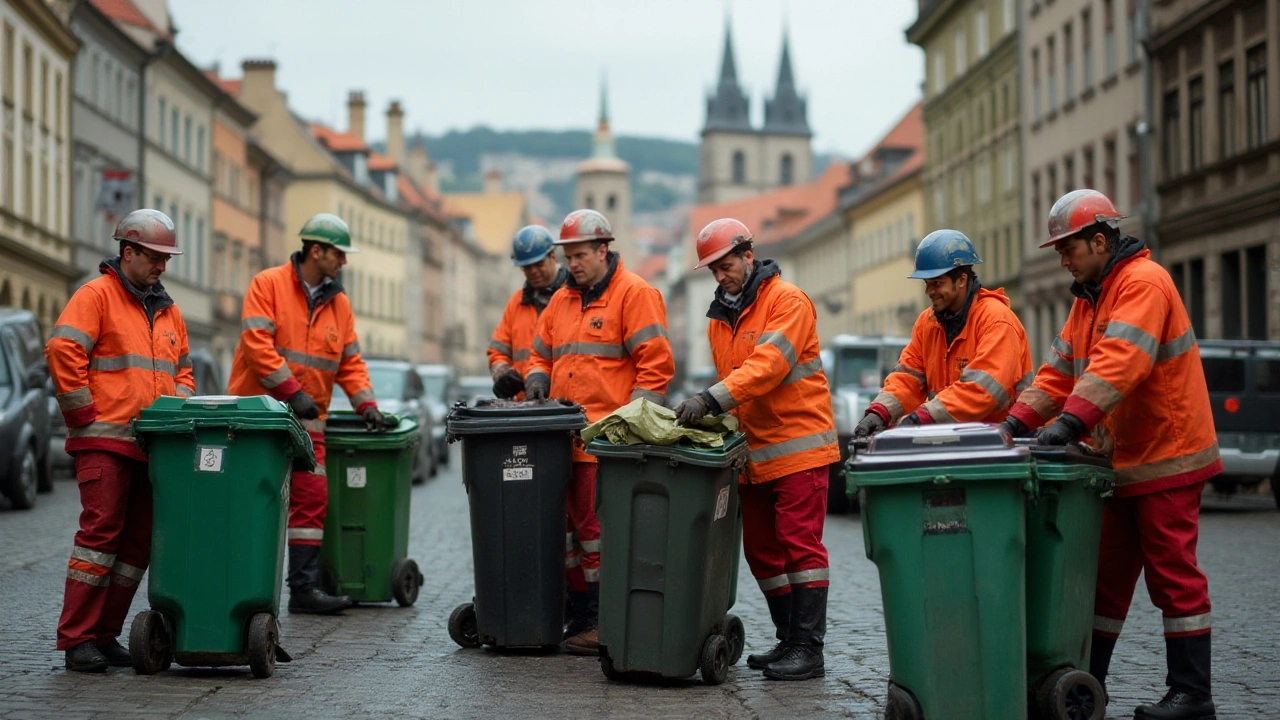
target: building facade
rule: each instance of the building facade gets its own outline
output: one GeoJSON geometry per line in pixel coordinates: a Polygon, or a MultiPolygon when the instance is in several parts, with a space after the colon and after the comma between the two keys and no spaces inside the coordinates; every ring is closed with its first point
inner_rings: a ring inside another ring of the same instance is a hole
{"type": "Polygon", "coordinates": [[[609,220],[615,239],[610,248],[619,253],[626,267],[635,269],[639,260],[632,228],[632,209],[629,165],[617,156],[614,139],[609,124],[606,89],[602,86],[600,115],[597,130],[593,138],[593,155],[578,165],[575,183],[575,208],[587,208],[599,211],[609,220]]]}
{"type": "Polygon", "coordinates": [[[1154,232],[1160,261],[1172,272],[1199,338],[1280,340],[1280,81],[1280,2],[1276,0],[1173,0],[1152,5],[1148,44],[1152,51],[1151,76],[1155,123],[1152,178],[1160,209],[1154,232]]]}

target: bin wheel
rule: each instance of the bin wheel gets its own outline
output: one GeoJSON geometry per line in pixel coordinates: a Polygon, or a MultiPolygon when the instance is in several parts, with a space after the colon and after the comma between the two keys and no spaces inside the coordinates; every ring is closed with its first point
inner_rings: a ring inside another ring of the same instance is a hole
{"type": "Polygon", "coordinates": [[[136,615],[131,626],[129,640],[129,648],[132,664],[136,674],[143,675],[150,675],[167,670],[172,663],[172,645],[161,614],[154,610],[144,610],[136,615]]]}
{"type": "Polygon", "coordinates": [[[451,638],[460,646],[464,648],[476,648],[480,646],[475,608],[473,603],[464,603],[456,608],[452,613],[448,622],[448,630],[451,638]]]}
{"type": "Polygon", "coordinates": [[[393,596],[398,604],[403,607],[411,606],[415,603],[424,579],[416,562],[412,559],[402,558],[393,565],[391,575],[393,596]]]}
{"type": "Polygon", "coordinates": [[[922,720],[923,712],[918,701],[910,691],[890,681],[888,688],[888,694],[884,716],[885,720],[922,720]]]}
{"type": "Polygon", "coordinates": [[[246,642],[246,651],[253,676],[257,678],[267,678],[272,676],[275,670],[279,632],[275,618],[269,613],[255,613],[250,619],[246,642]]]}
{"type": "Polygon", "coordinates": [[[736,665],[740,659],[744,650],[745,642],[745,630],[742,622],[737,616],[730,614],[725,617],[725,629],[724,634],[729,646],[729,665],[736,665]]]}
{"type": "Polygon", "coordinates": [[[1046,720],[1103,720],[1106,704],[1102,687],[1096,678],[1087,672],[1068,667],[1053,672],[1038,685],[1036,693],[1036,703],[1040,716],[1046,720]]]}
{"type": "Polygon", "coordinates": [[[625,679],[624,673],[616,669],[610,656],[605,652],[600,655],[600,662],[601,670],[608,680],[613,681],[621,681],[625,679]]]}
{"type": "Polygon", "coordinates": [[[727,679],[729,663],[729,644],[723,635],[713,634],[708,638],[703,647],[700,665],[700,672],[703,682],[709,685],[718,685],[724,683],[727,679]]]}

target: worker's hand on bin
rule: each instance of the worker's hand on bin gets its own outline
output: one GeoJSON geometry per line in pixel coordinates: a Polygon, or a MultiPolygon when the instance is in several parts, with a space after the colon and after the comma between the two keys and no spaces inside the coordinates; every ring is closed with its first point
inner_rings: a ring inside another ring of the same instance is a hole
{"type": "Polygon", "coordinates": [[[1085,434],[1086,428],[1083,421],[1071,413],[1064,412],[1059,414],[1055,422],[1039,430],[1036,435],[1039,446],[1065,446],[1076,441],[1085,434]]]}
{"type": "Polygon", "coordinates": [[[544,400],[548,397],[549,391],[549,383],[542,378],[545,377],[540,375],[525,382],[524,388],[526,400],[544,400]]]}
{"type": "Polygon", "coordinates": [[[855,428],[854,433],[854,439],[860,439],[868,438],[886,429],[888,425],[883,418],[874,411],[868,410],[862,419],[855,428]]]}
{"type": "Polygon", "coordinates": [[[297,418],[304,420],[313,420],[320,418],[320,411],[318,406],[314,400],[303,390],[299,390],[287,399],[287,403],[297,418]]]}
{"type": "Polygon", "coordinates": [[[698,394],[680,403],[674,410],[677,416],[676,421],[677,425],[683,426],[687,426],[697,422],[707,415],[709,410],[708,403],[702,395],[698,394]]]}
{"type": "Polygon", "coordinates": [[[367,430],[372,431],[382,429],[389,429],[397,426],[398,422],[394,421],[386,416],[374,405],[370,405],[369,407],[365,408],[361,414],[365,422],[367,430]]]}
{"type": "Polygon", "coordinates": [[[1025,437],[1031,434],[1030,429],[1018,418],[1011,415],[1000,423],[1000,429],[1006,432],[1013,438],[1020,438],[1025,437]]]}
{"type": "Polygon", "coordinates": [[[524,380],[519,371],[511,367],[505,369],[494,377],[493,391],[496,397],[502,399],[510,399],[515,397],[521,392],[525,390],[524,380]]]}

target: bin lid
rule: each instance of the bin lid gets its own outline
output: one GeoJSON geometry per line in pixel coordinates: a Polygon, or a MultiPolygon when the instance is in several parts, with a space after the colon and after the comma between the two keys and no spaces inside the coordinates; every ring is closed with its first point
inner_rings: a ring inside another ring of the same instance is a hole
{"type": "Polygon", "coordinates": [[[1029,448],[1015,446],[1008,436],[994,424],[976,423],[932,424],[891,429],[874,436],[866,449],[857,451],[850,460],[850,469],[854,472],[911,469],[935,469],[946,466],[962,466],[984,464],[1028,464],[1030,457],[1029,448]]]}
{"type": "Polygon", "coordinates": [[[450,435],[470,435],[500,433],[580,430],[588,424],[583,409],[575,403],[559,399],[524,401],[482,399],[472,408],[458,403],[449,414],[447,427],[450,435]]]}
{"type": "Polygon", "coordinates": [[[745,460],[748,450],[744,433],[734,432],[725,436],[723,446],[715,448],[703,448],[683,443],[675,445],[665,446],[647,444],[614,444],[600,438],[593,439],[586,447],[587,452],[598,457],[632,459],[661,458],[700,466],[722,468],[731,466],[740,460],[745,460]]]}
{"type": "Polygon", "coordinates": [[[198,428],[212,428],[221,427],[242,430],[286,433],[297,458],[307,458],[310,463],[314,463],[313,448],[309,437],[301,424],[286,405],[267,395],[253,396],[208,395],[185,398],[174,396],[162,396],[140,412],[139,418],[132,421],[133,431],[144,451],[149,436],[163,434],[189,434],[198,428]]]}
{"type": "Polygon", "coordinates": [[[1042,482],[1062,482],[1083,481],[1086,486],[1095,488],[1105,495],[1110,493],[1114,484],[1114,475],[1110,459],[1079,443],[1073,443],[1067,446],[1039,447],[1035,438],[1021,438],[1014,441],[1016,445],[1029,448],[1033,460],[1036,477],[1042,482]]]}
{"type": "Polygon", "coordinates": [[[401,449],[412,445],[419,441],[419,426],[412,418],[388,414],[384,417],[398,422],[397,427],[371,431],[367,429],[362,416],[353,411],[331,411],[327,419],[324,433],[327,448],[384,450],[382,449],[401,449]]]}

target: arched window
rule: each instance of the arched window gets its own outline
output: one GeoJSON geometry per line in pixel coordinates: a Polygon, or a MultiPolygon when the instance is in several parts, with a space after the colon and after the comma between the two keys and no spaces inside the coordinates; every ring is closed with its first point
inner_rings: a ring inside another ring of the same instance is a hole
{"type": "Polygon", "coordinates": [[[734,152],[732,159],[732,176],[734,184],[745,184],[745,154],[740,150],[734,152]]]}
{"type": "Polygon", "coordinates": [[[22,296],[22,303],[21,307],[25,310],[32,310],[32,305],[31,296],[29,288],[24,288],[22,296]]]}
{"type": "Polygon", "coordinates": [[[780,184],[786,187],[794,183],[794,161],[791,153],[786,153],[782,155],[780,162],[780,184]]]}
{"type": "Polygon", "coordinates": [[[590,209],[594,209],[594,196],[588,193],[585,197],[585,203],[586,208],[590,209]]]}
{"type": "Polygon", "coordinates": [[[12,293],[10,283],[6,278],[0,286],[0,306],[10,306],[12,303],[12,293]]]}
{"type": "Polygon", "coordinates": [[[606,206],[609,211],[612,211],[616,210],[617,204],[617,195],[611,194],[607,196],[606,206]]]}

